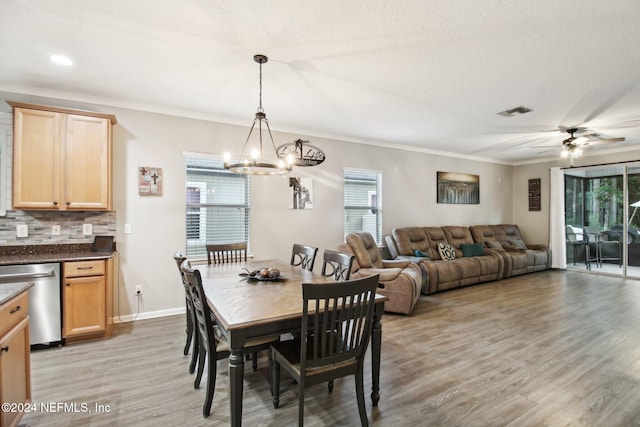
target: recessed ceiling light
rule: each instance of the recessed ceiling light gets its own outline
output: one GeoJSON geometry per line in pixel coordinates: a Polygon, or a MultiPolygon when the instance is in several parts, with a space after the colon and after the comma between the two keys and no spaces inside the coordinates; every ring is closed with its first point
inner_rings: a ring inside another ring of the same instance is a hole
{"type": "Polygon", "coordinates": [[[51,61],[59,65],[67,66],[71,66],[73,63],[71,59],[65,56],[61,55],[51,55],[50,58],[51,61]]]}

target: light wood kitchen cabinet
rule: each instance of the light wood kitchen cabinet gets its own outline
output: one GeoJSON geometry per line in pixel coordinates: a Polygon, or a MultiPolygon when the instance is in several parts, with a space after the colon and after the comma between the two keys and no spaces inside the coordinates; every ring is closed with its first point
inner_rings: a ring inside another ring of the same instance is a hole
{"type": "Polygon", "coordinates": [[[20,410],[24,408],[24,404],[31,401],[30,355],[29,332],[28,299],[27,290],[0,306],[0,402],[17,405],[8,411],[3,410],[0,415],[0,427],[16,426],[24,414],[20,410]]]}
{"type": "Polygon", "coordinates": [[[13,183],[13,209],[30,210],[82,210],[107,211],[112,209],[112,127],[116,122],[115,116],[106,114],[12,102],[8,101],[14,112],[13,183]]]}
{"type": "Polygon", "coordinates": [[[63,267],[63,338],[69,342],[89,339],[102,338],[110,336],[112,327],[112,291],[112,270],[113,262],[111,258],[104,260],[99,260],[64,262],[63,267]]]}

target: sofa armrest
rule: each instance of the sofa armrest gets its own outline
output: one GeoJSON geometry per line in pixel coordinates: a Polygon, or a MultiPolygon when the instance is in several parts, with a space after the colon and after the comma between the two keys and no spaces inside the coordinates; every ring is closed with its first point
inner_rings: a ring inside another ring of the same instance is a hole
{"type": "Polygon", "coordinates": [[[393,260],[382,260],[384,269],[385,268],[404,268],[411,264],[413,260],[403,259],[395,259],[393,260]]]}

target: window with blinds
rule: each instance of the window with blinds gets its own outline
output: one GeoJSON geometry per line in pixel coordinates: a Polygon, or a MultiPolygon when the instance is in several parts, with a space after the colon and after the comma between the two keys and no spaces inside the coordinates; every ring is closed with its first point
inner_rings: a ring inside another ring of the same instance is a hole
{"type": "Polygon", "coordinates": [[[249,242],[250,198],[249,176],[236,174],[224,169],[222,159],[195,157],[186,157],[186,257],[206,257],[206,244],[249,242]]]}
{"type": "Polygon", "coordinates": [[[344,169],[344,231],[345,235],[352,232],[365,231],[370,233],[375,239],[378,244],[382,244],[382,173],[377,171],[360,170],[352,169],[344,169]]]}

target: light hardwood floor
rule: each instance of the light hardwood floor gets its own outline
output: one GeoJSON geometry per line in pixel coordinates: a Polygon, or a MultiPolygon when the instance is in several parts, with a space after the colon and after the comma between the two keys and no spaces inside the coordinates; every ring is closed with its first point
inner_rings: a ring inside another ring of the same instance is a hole
{"type": "MultiPolygon", "coordinates": [[[[370,375],[365,375],[369,421],[377,426],[640,426],[640,281],[575,272],[547,271],[422,297],[412,315],[383,315],[383,340],[381,398],[378,408],[370,407],[370,375]]],[[[110,405],[109,413],[30,413],[23,418],[22,426],[190,426],[229,425],[227,360],[220,361],[212,412],[208,420],[201,416],[204,389],[194,390],[187,370],[189,358],[181,354],[184,341],[184,315],[117,325],[113,339],[33,352],[32,357],[32,380],[34,402],[86,403],[93,411],[95,404],[110,405]]],[[[243,421],[246,426],[272,426],[295,425],[297,418],[297,393],[283,373],[281,407],[275,411],[267,384],[267,357],[263,353],[256,373],[246,363],[243,421]]],[[[331,395],[323,384],[306,390],[305,421],[307,426],[359,426],[353,378],[338,380],[331,395]]]]}

